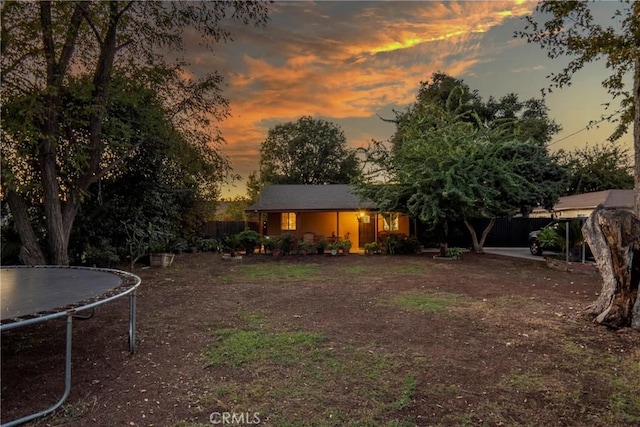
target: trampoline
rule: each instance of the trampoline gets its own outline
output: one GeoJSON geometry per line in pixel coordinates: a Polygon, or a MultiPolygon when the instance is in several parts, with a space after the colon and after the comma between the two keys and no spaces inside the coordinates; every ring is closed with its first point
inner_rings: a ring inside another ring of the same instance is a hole
{"type": "Polygon", "coordinates": [[[132,354],[135,350],[136,290],[141,281],[138,276],[118,270],[59,266],[10,266],[0,268],[0,332],[59,318],[66,318],[65,390],[59,401],[49,408],[2,425],[2,427],[14,426],[48,414],[59,408],[69,395],[71,382],[72,325],[74,317],[78,317],[81,312],[86,311],[129,294],[129,349],[132,354]]]}

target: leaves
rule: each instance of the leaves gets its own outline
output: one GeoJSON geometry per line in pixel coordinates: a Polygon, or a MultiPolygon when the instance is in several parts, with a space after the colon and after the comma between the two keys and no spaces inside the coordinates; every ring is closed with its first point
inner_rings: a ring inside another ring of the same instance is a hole
{"type": "Polygon", "coordinates": [[[612,25],[603,27],[595,23],[589,2],[579,1],[541,1],[535,11],[541,15],[525,17],[527,24],[522,31],[517,31],[514,36],[526,39],[530,43],[538,44],[553,60],[562,56],[568,56],[572,58],[564,69],[559,73],[550,75],[552,85],[545,91],[550,92],[552,87],[561,88],[570,85],[573,75],[589,63],[599,59],[604,59],[607,68],[611,70],[611,74],[601,83],[614,99],[620,98],[620,105],[616,112],[619,117],[618,125],[610,137],[613,142],[625,134],[633,118],[634,105],[633,96],[624,86],[625,77],[633,70],[640,56],[640,3],[626,0],[618,3],[614,14],[611,18],[612,25]]]}
{"type": "MultiPolygon", "coordinates": [[[[372,143],[366,153],[368,162],[374,165],[367,176],[358,183],[358,193],[375,201],[383,211],[402,211],[413,217],[434,225],[477,217],[511,216],[519,212],[525,214],[538,205],[550,206],[556,201],[562,189],[564,172],[549,155],[546,146],[530,137],[536,124],[546,124],[546,109],[543,103],[530,100],[524,115],[519,112],[523,105],[519,103],[514,93],[498,101],[492,99],[486,104],[477,96],[468,99],[468,104],[458,95],[470,92],[468,87],[449,86],[450,93],[445,102],[442,91],[433,91],[437,96],[426,96],[422,90],[416,103],[403,113],[398,113],[397,130],[389,144],[372,143]]],[[[548,135],[554,123],[547,121],[550,126],[541,132],[548,135]]]]}
{"type": "Polygon", "coordinates": [[[309,116],[304,116],[296,121],[277,125],[269,130],[267,137],[261,146],[260,173],[260,179],[263,183],[280,184],[329,184],[348,183],[359,174],[358,163],[355,150],[347,148],[344,132],[336,124],[320,119],[315,119],[309,116]]]}

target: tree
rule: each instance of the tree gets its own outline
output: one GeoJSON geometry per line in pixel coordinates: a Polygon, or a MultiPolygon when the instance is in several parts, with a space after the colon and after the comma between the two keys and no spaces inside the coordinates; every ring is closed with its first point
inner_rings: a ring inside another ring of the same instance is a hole
{"type": "MultiPolygon", "coordinates": [[[[461,120],[470,123],[476,127],[489,124],[493,126],[499,126],[504,130],[507,126],[516,138],[523,140],[532,138],[542,144],[548,143],[554,135],[562,129],[548,114],[548,108],[543,100],[534,98],[524,101],[520,101],[517,94],[513,93],[508,94],[496,100],[492,95],[485,104],[477,90],[472,90],[462,79],[458,79],[441,72],[437,72],[432,75],[431,81],[421,82],[416,101],[416,105],[425,104],[433,104],[454,112],[459,115],[461,120]]],[[[402,121],[403,114],[399,114],[395,121],[402,121]]]]}
{"type": "Polygon", "coordinates": [[[625,1],[617,4],[615,14],[610,19],[616,24],[603,27],[595,22],[589,3],[577,1],[541,1],[536,8],[542,22],[538,22],[535,16],[526,17],[527,24],[523,31],[516,32],[516,36],[522,37],[546,50],[549,57],[554,59],[567,55],[573,57],[560,73],[551,75],[552,87],[561,88],[570,85],[573,76],[587,64],[602,58],[611,74],[601,83],[612,97],[620,100],[619,109],[606,118],[619,123],[609,139],[613,141],[619,139],[633,123],[635,218],[596,210],[585,225],[584,234],[589,245],[596,248],[594,253],[603,278],[603,288],[599,300],[593,304],[590,311],[596,321],[614,327],[632,326],[640,331],[640,299],[638,293],[640,278],[640,227],[638,223],[640,215],[640,48],[640,2],[625,1]],[[625,85],[625,77],[632,74],[633,86],[630,92],[625,85]],[[622,252],[627,256],[619,256],[622,252]],[[631,272],[629,277],[625,272],[631,272]]]}
{"type": "Polygon", "coordinates": [[[249,175],[247,181],[247,195],[248,205],[254,204],[258,202],[260,197],[260,193],[265,184],[261,181],[257,171],[252,171],[249,175]]]}
{"type": "Polygon", "coordinates": [[[490,221],[479,239],[469,220],[474,216],[483,217],[511,216],[519,211],[526,214],[538,203],[548,208],[557,200],[565,172],[553,162],[545,145],[560,128],[548,115],[548,109],[543,100],[533,99],[521,102],[516,94],[509,94],[496,101],[492,96],[486,104],[476,91],[470,89],[463,81],[441,73],[434,73],[431,81],[422,82],[415,103],[405,111],[396,113],[396,133],[392,136],[390,148],[378,142],[369,148],[367,155],[369,164],[375,165],[369,175],[392,181],[399,180],[394,174],[400,169],[411,167],[404,161],[412,162],[412,156],[418,156],[424,164],[416,163],[414,173],[418,176],[421,166],[425,173],[432,168],[449,177],[441,180],[437,176],[432,183],[421,182],[425,192],[432,193],[418,204],[431,205],[440,213],[427,215],[422,212],[406,210],[407,203],[416,199],[415,188],[395,184],[376,189],[370,186],[367,195],[385,205],[387,210],[400,210],[431,223],[433,228],[440,230],[441,242],[446,242],[448,222],[456,219],[464,221],[471,234],[474,250],[482,253],[484,241],[496,221],[490,221]],[[459,209],[461,201],[447,198],[457,191],[468,191],[463,198],[468,202],[474,201],[467,211],[459,209]],[[460,159],[452,158],[450,164],[436,160],[446,158],[460,149],[460,159]],[[405,144],[412,144],[417,153],[410,152],[408,159],[401,159],[406,151],[405,144]],[[486,179],[479,184],[472,183],[484,173],[477,167],[485,168],[486,179]],[[445,194],[444,199],[435,203],[435,194],[445,194]],[[515,185],[519,190],[514,191],[499,187],[515,185]],[[455,145],[447,148],[440,139],[455,145]],[[431,159],[422,159],[421,155],[436,156],[431,159]],[[462,160],[478,164],[461,165],[462,160]],[[496,141],[494,146],[485,141],[496,141]],[[442,192],[439,188],[452,187],[442,192]],[[522,179],[528,180],[528,184],[522,184],[522,179]],[[497,174],[490,178],[491,170],[497,174]]]}
{"type": "Polygon", "coordinates": [[[572,195],[611,189],[633,189],[633,176],[632,171],[633,167],[630,163],[630,156],[627,150],[616,144],[589,146],[578,148],[568,152],[561,149],[556,155],[558,162],[569,171],[567,188],[564,195],[572,195]]]}
{"type": "Polygon", "coordinates": [[[260,165],[260,179],[261,183],[278,184],[341,184],[348,183],[359,174],[358,161],[355,149],[349,149],[343,131],[336,124],[320,119],[315,119],[309,116],[304,116],[296,121],[277,125],[269,130],[266,140],[262,143],[260,165]]]}
{"type": "Polygon", "coordinates": [[[227,104],[220,94],[220,77],[214,73],[197,80],[183,79],[184,61],[168,61],[169,55],[184,49],[182,34],[186,28],[195,28],[201,35],[203,44],[211,49],[219,42],[229,39],[230,31],[220,23],[227,17],[248,24],[265,24],[267,7],[258,2],[118,2],[27,2],[5,1],[1,9],[2,38],[0,49],[3,72],[0,79],[3,106],[15,98],[23,102],[22,116],[29,119],[29,126],[4,138],[15,155],[15,162],[2,164],[2,189],[21,235],[24,262],[31,264],[44,264],[46,260],[29,217],[29,201],[38,192],[46,218],[46,232],[51,260],[55,264],[69,264],[68,243],[73,224],[85,194],[91,185],[118,167],[142,142],[134,143],[125,140],[118,150],[108,150],[113,145],[103,137],[110,85],[115,71],[156,89],[163,104],[170,112],[168,118],[172,125],[183,130],[183,136],[192,144],[221,143],[221,137],[214,134],[213,138],[204,132],[211,121],[226,116],[227,104]],[[86,95],[88,119],[77,132],[64,135],[64,96],[74,75],[91,72],[90,89],[86,95]],[[75,166],[73,174],[62,178],[59,166],[71,163],[75,166]],[[61,150],[61,140],[79,135],[83,138],[67,142],[68,150],[61,150]]]}
{"type": "MultiPolygon", "coordinates": [[[[68,251],[71,263],[81,262],[89,247],[95,252],[108,247],[121,252],[127,238],[121,224],[137,223],[142,227],[152,224],[166,232],[183,236],[193,234],[212,211],[217,191],[215,184],[221,180],[225,171],[224,160],[214,147],[190,144],[165,118],[167,113],[153,90],[147,89],[134,80],[126,79],[115,73],[111,84],[109,98],[105,113],[103,137],[111,143],[105,149],[106,156],[114,157],[131,144],[138,146],[118,167],[90,186],[83,196],[83,204],[76,217],[69,241],[68,251]]],[[[68,153],[65,158],[75,158],[82,145],[76,142],[82,139],[83,123],[87,117],[86,93],[90,90],[90,79],[80,78],[71,81],[64,96],[61,126],[61,133],[69,136],[59,141],[59,150],[68,153]]],[[[3,105],[4,120],[10,129],[2,129],[13,135],[20,132],[13,127],[26,125],[20,114],[20,101],[3,105]]],[[[74,177],[76,166],[71,162],[59,164],[59,175],[63,187],[74,177]]],[[[36,200],[28,199],[33,222],[43,215],[43,210],[36,200]]],[[[3,160],[9,164],[17,160],[10,150],[3,160]]]]}
{"type": "MultiPolygon", "coordinates": [[[[484,230],[480,240],[469,220],[475,217],[487,217],[510,216],[518,212],[527,213],[538,204],[550,207],[557,199],[562,187],[562,170],[552,161],[544,146],[532,140],[521,141],[515,138],[510,127],[473,124],[466,114],[459,115],[434,103],[418,103],[400,120],[392,148],[378,142],[369,148],[366,159],[378,167],[358,187],[358,193],[377,202],[382,211],[401,211],[443,230],[445,236],[447,222],[464,221],[472,236],[474,251],[480,252],[494,221],[484,230]],[[380,171],[384,174],[385,183],[379,184],[380,171]]],[[[447,246],[441,245],[442,253],[447,246]]]]}

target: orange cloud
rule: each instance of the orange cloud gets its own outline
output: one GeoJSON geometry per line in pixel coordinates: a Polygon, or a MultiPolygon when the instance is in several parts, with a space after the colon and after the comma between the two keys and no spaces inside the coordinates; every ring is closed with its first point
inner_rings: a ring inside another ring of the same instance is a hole
{"type": "MultiPolygon", "coordinates": [[[[484,33],[510,19],[532,13],[534,2],[413,2],[398,4],[379,2],[357,7],[358,3],[345,3],[345,8],[356,9],[352,14],[330,14],[329,9],[339,7],[340,3],[298,4],[277,3],[277,13],[296,13],[283,22],[289,25],[277,26],[276,19],[260,34],[253,30],[248,48],[240,57],[226,77],[232,116],[219,125],[228,143],[222,150],[229,156],[236,171],[245,176],[251,171],[258,168],[260,147],[269,127],[276,123],[294,120],[303,115],[315,115],[338,121],[353,118],[376,118],[376,114],[389,107],[401,108],[414,100],[420,81],[427,80],[434,71],[444,71],[453,76],[462,76],[475,66],[490,59],[495,52],[480,46],[484,33]]],[[[364,145],[371,139],[384,139],[389,135],[363,135],[348,142],[354,146],[364,145]]]]}

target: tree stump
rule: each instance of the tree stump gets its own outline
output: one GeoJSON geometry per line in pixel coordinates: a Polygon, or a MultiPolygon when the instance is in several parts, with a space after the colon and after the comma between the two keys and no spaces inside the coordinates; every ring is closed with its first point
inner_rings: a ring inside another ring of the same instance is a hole
{"type": "Polygon", "coordinates": [[[594,322],[598,323],[617,329],[627,327],[640,330],[640,298],[638,298],[638,287],[640,280],[640,220],[632,213],[628,211],[604,208],[599,205],[592,213],[582,227],[583,235],[589,246],[594,256],[603,280],[602,289],[598,299],[587,309],[594,318],[594,322]]]}

